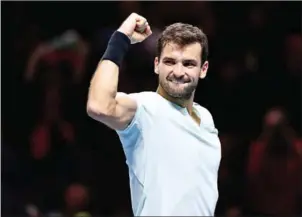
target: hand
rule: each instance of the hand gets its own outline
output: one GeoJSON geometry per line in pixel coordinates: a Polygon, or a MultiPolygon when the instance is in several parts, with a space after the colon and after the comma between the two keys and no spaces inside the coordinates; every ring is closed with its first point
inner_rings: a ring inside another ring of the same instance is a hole
{"type": "Polygon", "coordinates": [[[131,44],[135,44],[136,43],[141,42],[151,35],[152,33],[151,29],[146,19],[143,17],[135,13],[132,13],[122,24],[117,31],[123,33],[128,36],[131,41],[131,44]]]}

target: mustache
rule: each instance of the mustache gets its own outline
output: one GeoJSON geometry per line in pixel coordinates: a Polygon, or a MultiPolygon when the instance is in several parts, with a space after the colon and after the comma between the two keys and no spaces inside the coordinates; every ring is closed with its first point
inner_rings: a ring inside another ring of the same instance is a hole
{"type": "Polygon", "coordinates": [[[171,82],[182,83],[188,83],[192,81],[192,79],[191,79],[187,76],[182,76],[178,77],[173,74],[169,74],[171,75],[168,75],[166,79],[171,82]]]}

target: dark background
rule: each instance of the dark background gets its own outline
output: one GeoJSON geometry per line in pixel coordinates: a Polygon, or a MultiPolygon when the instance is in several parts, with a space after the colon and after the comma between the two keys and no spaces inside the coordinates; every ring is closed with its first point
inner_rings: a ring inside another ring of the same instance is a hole
{"type": "MultiPolygon", "coordinates": [[[[43,213],[59,212],[70,216],[84,209],[93,215],[106,215],[131,214],[131,210],[127,169],[122,148],[115,132],[92,120],[86,115],[86,103],[89,81],[104,50],[111,34],[131,12],[136,12],[147,18],[154,34],[141,44],[133,45],[126,58],[121,71],[120,82],[120,90],[128,93],[157,89],[157,78],[153,71],[154,54],[157,35],[165,26],[175,22],[188,22],[202,28],[209,38],[210,66],[207,78],[201,81],[197,91],[195,101],[207,108],[212,114],[222,142],[227,141],[223,147],[232,146],[232,156],[223,160],[227,165],[226,170],[231,171],[228,176],[240,187],[229,185],[226,191],[222,189],[217,214],[237,215],[228,211],[234,206],[241,210],[246,187],[246,168],[250,144],[263,132],[264,114],[276,106],[283,109],[288,116],[289,122],[298,139],[301,135],[301,74],[302,52],[301,23],[301,2],[45,2],[1,2],[2,10],[2,66],[2,216],[23,215],[36,215],[33,211],[26,211],[26,205],[33,204],[43,213]],[[42,45],[50,45],[51,41],[69,29],[75,29],[81,37],[82,48],[78,50],[76,46],[47,53],[42,45]],[[39,56],[34,76],[26,80],[26,72],[30,59],[35,55],[39,56]],[[79,71],[79,62],[85,66],[79,71]],[[78,68],[80,76],[74,76],[78,68]]],[[[224,189],[224,178],[219,185],[224,189]]]]}

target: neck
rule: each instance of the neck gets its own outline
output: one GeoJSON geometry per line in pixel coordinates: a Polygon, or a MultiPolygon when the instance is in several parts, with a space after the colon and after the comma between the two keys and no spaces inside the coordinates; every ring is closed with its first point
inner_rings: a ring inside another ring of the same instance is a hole
{"type": "Polygon", "coordinates": [[[171,102],[176,104],[181,107],[186,108],[188,110],[189,114],[192,114],[193,106],[194,92],[189,99],[183,99],[171,97],[163,88],[159,85],[156,92],[164,98],[171,102]]]}

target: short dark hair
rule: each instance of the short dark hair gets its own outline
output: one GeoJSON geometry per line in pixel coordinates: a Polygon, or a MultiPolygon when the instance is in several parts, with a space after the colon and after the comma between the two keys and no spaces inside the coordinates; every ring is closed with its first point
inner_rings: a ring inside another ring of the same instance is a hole
{"type": "Polygon", "coordinates": [[[166,44],[171,43],[169,42],[175,43],[180,46],[185,46],[194,43],[200,43],[200,44],[202,48],[201,59],[202,64],[206,61],[207,61],[209,49],[208,48],[208,40],[206,34],[199,28],[195,26],[189,24],[181,23],[175,23],[166,27],[162,33],[161,34],[157,42],[157,57],[159,57],[160,58],[162,51],[166,44]]]}

